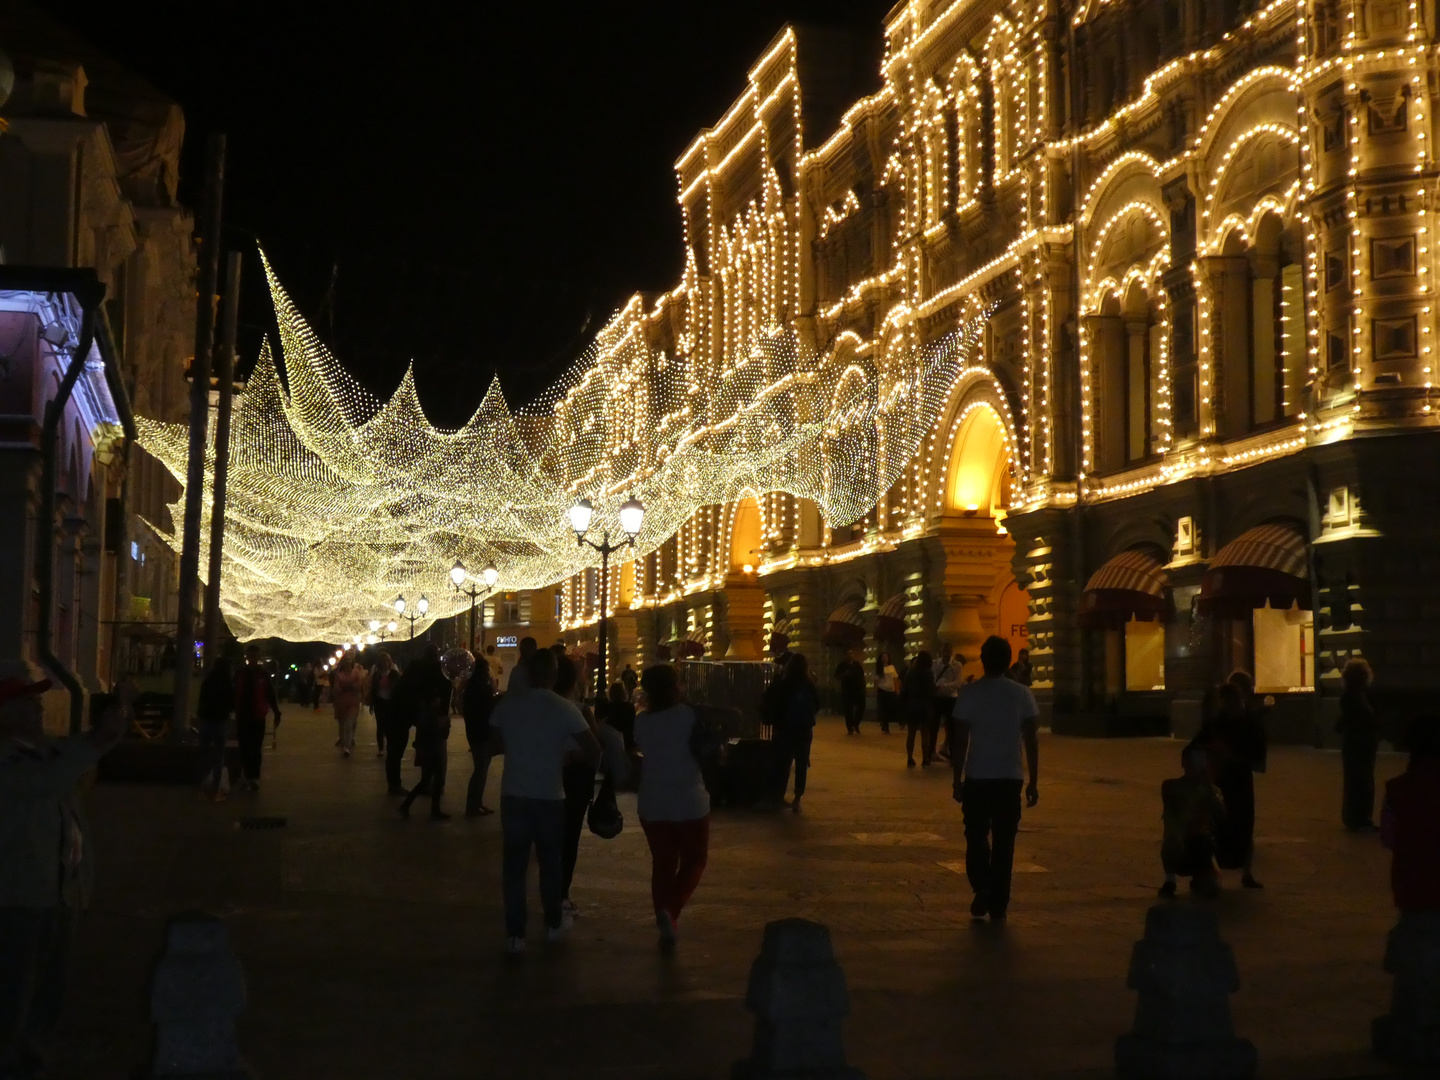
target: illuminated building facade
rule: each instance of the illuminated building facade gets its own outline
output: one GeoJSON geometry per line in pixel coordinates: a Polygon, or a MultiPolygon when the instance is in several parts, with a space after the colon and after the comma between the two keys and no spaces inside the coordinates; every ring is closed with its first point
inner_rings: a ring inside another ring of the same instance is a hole
{"type": "MultiPolygon", "coordinates": [[[[1184,730],[1195,723],[1203,687],[1242,666],[1275,698],[1275,736],[1319,740],[1344,661],[1363,654],[1395,701],[1432,684],[1440,651],[1439,474],[1432,415],[1432,352],[1437,322],[1428,285],[1437,173],[1431,160],[1434,10],[1405,0],[1229,2],[908,0],[887,15],[879,64],[849,37],[787,29],[752,66],[744,94],[675,163],[686,247],[684,276],[671,293],[626,307],[616,321],[699,370],[722,371],[769,324],[792,326],[809,349],[884,378],[896,358],[988,311],[982,351],[956,377],[938,421],[880,502],[854,526],[832,527],[809,500],[765,493],[699,509],[664,544],[614,573],[616,656],[641,662],[682,654],[758,659],[777,633],[829,669],[843,647],[911,653],[947,642],[969,658],[992,631],[1030,646],[1035,688],[1058,731],[1184,730]]],[[[568,579],[559,592],[567,638],[593,636],[598,590],[592,569],[568,579]]]]}
{"type": "Polygon", "coordinates": [[[194,304],[192,221],[175,196],[184,123],[179,106],[33,9],[15,5],[0,14],[0,44],[15,67],[15,84],[0,112],[0,410],[3,507],[0,547],[7,573],[0,608],[0,675],[50,676],[58,685],[46,699],[47,719],[59,729],[87,694],[110,688],[113,677],[157,659],[174,629],[175,566],[169,549],[140,524],[141,516],[160,512],[179,490],[168,472],[135,445],[131,408],[178,420],[187,411],[186,361],[193,348],[194,304]],[[55,432],[53,485],[47,482],[45,423],[49,404],[71,370],[78,375],[55,432]]]}

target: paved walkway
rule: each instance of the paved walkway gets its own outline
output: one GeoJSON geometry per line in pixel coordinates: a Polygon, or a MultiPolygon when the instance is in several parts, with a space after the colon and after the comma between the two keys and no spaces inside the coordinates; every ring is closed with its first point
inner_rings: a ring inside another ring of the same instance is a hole
{"type": "MultiPolygon", "coordinates": [[[[765,922],[796,914],[827,923],[849,980],[853,1010],[844,1030],[850,1060],[872,1079],[960,1077],[1096,1077],[1110,1074],[1113,1038],[1130,1027],[1135,1001],[1124,985],[1128,957],[1158,883],[1159,779],[1178,772],[1179,744],[1165,740],[1103,741],[1042,737],[1041,803],[1023,822],[1010,922],[1004,929],[970,922],[959,808],[951,801],[948,769],[906,771],[902,736],[845,738],[837,720],[821,723],[803,816],[722,810],[714,817],[710,863],[671,959],[657,954],[648,897],[648,858],[631,797],[621,797],[627,828],[609,844],[586,833],[573,894],[583,913],[569,942],[546,948],[533,915],[530,949],[519,963],[502,958],[498,816],[440,824],[398,818],[372,750],[342,761],[328,716],[291,708],[259,793],[212,806],[186,790],[103,784],[91,795],[100,865],[96,904],[82,931],[79,972],[67,1017],[66,1079],[124,1078],[146,1056],[148,979],[167,914],[200,905],[227,918],[251,988],[241,1045],[262,1079],[722,1077],[747,1050],[753,1026],[741,999],[765,922]],[[283,831],[239,831],[235,819],[250,813],[287,815],[283,831]]],[[[1258,893],[1227,889],[1213,904],[1238,961],[1243,989],[1232,998],[1238,1032],[1258,1044],[1263,1077],[1312,1078],[1383,1073],[1366,1052],[1370,1018],[1385,1010],[1389,984],[1379,965],[1392,914],[1386,885],[1388,858],[1373,837],[1348,835],[1337,826],[1340,768],[1336,755],[1282,746],[1258,784],[1258,893]]],[[[470,763],[461,737],[452,740],[450,808],[458,809],[470,763]]],[[[1381,755],[1381,781],[1404,767],[1400,755],[1381,755]]]]}

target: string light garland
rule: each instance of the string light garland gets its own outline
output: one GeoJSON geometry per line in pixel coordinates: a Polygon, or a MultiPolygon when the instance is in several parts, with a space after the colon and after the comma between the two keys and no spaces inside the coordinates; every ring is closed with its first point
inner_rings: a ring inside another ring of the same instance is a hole
{"type": "MultiPolygon", "coordinates": [[[[861,519],[891,486],[930,430],[952,383],[977,350],[983,317],[893,360],[884,380],[871,362],[803,348],[794,333],[765,326],[710,377],[698,377],[693,357],[651,350],[636,323],[617,315],[578,362],[534,404],[512,413],[494,381],[471,419],[456,431],[435,428],[422,410],[410,369],[389,401],[379,402],[344,369],[300,315],[266,260],[265,269],[276,311],[283,373],[267,342],[244,392],[236,397],[232,422],[221,599],[226,622],[238,639],[347,640],[391,607],[397,592],[436,596],[416,629],[459,613],[469,601],[448,587],[452,564],[495,565],[507,590],[537,589],[591,568],[599,556],[575,543],[565,512],[582,495],[600,507],[596,527],[620,533],[613,509],[632,496],[648,508],[635,552],[643,557],[683,528],[696,512],[749,494],[781,492],[814,502],[833,525],[861,519]]],[[[186,426],[139,419],[142,445],[184,483],[188,439],[186,426]]],[[[202,537],[208,537],[213,461],[207,461],[202,537]]],[[[178,549],[182,536],[151,523],[164,540],[178,549]]],[[[169,510],[179,522],[183,496],[169,510]]],[[[698,533],[690,557],[701,558],[698,533]]]]}

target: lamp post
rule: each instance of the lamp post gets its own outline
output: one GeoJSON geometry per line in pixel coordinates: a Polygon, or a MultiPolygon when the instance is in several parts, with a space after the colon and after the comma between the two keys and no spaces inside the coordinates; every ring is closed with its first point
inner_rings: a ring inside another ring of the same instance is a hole
{"type": "MultiPolygon", "coordinates": [[[[473,582],[466,586],[469,575],[462,561],[458,559],[449,572],[456,592],[469,597],[471,602],[470,611],[469,646],[472,654],[476,652],[476,603],[478,598],[487,597],[493,592],[499,577],[499,572],[492,562],[481,571],[481,577],[486,586],[484,590],[479,590],[473,582]]],[[[480,646],[483,650],[484,627],[482,618],[480,646]]]]}
{"type": "Polygon", "coordinates": [[[593,504],[586,498],[581,498],[570,509],[568,513],[571,528],[576,534],[578,544],[589,546],[601,554],[599,642],[598,647],[599,665],[596,692],[606,687],[608,639],[608,559],[611,554],[628,546],[632,548],[642,527],[645,511],[644,506],[632,497],[621,506],[618,514],[621,527],[627,538],[623,541],[612,545],[608,529],[602,532],[602,540],[598,543],[588,537],[594,513],[593,504]]]}
{"type": "MultiPolygon", "coordinates": [[[[422,594],[416,605],[416,613],[407,613],[407,602],[402,594],[395,599],[394,606],[396,611],[399,616],[408,620],[410,624],[410,642],[414,640],[414,623],[424,617],[428,611],[429,603],[427,597],[422,594]]],[[[396,624],[391,622],[392,631],[396,624]]]]}

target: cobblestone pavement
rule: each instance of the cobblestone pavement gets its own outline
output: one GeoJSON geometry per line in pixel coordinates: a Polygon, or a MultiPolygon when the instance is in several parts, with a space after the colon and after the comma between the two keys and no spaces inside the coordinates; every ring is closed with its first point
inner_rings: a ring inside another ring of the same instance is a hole
{"type": "MultiPolygon", "coordinates": [[[[184,789],[102,784],[90,796],[100,862],[96,903],[82,930],[60,1076],[86,1080],[126,1076],[147,1054],[147,983],[168,914],[199,905],[227,918],[250,985],[241,1043],[261,1080],[401,1078],[720,1077],[747,1051],[753,1026],[741,999],[765,922],[796,914],[828,924],[850,985],[852,1011],[844,1030],[849,1059],[872,1079],[958,1077],[1085,1077],[1110,1075],[1113,1041],[1132,1021],[1135,1000],[1124,984],[1128,958],[1158,884],[1159,781],[1178,772],[1179,744],[1168,740],[1089,740],[1042,737],[1041,803],[1022,822],[1009,926],[971,923],[959,808],[951,801],[949,769],[905,769],[903,735],[846,737],[837,720],[822,720],[803,814],[723,810],[714,815],[709,870],[682,922],[680,950],[670,959],[657,954],[648,896],[648,858],[631,797],[621,797],[626,829],[611,843],[585,833],[573,895],[582,911],[570,941],[546,947],[533,909],[530,949],[518,963],[502,957],[498,816],[440,824],[399,818],[372,749],[341,760],[328,714],[291,708],[259,793],[209,805],[184,789]],[[251,813],[287,816],[284,830],[240,831],[236,820],[251,813]]],[[[1232,999],[1237,1031],[1258,1044],[1263,1077],[1297,1078],[1382,1074],[1366,1051],[1370,1019],[1385,1010],[1389,983],[1379,964],[1393,915],[1387,888],[1388,857],[1373,836],[1351,836],[1338,827],[1340,765],[1337,755],[1285,746],[1272,751],[1269,774],[1258,778],[1257,893],[1227,888],[1213,905],[1240,967],[1242,988],[1232,999]]],[[[452,740],[449,809],[458,810],[471,765],[461,737],[452,740]]],[[[1400,755],[1381,754],[1380,781],[1404,768],[1400,755]]],[[[498,805],[499,759],[491,776],[491,805],[498,805]]]]}

